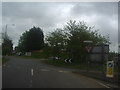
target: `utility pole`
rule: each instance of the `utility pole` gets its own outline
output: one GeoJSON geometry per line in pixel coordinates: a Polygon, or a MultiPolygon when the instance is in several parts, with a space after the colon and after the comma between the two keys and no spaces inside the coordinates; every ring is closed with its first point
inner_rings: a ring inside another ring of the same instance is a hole
{"type": "Polygon", "coordinates": [[[7,37],[7,25],[6,23],[5,33],[5,37],[7,37]]]}
{"type": "Polygon", "coordinates": [[[9,36],[7,34],[8,26],[10,25],[14,26],[16,24],[6,24],[5,29],[5,37],[9,36]]]}

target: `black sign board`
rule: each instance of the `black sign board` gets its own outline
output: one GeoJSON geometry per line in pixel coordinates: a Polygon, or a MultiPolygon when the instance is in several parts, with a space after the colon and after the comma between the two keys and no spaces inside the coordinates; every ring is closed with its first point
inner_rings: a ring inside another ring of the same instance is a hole
{"type": "Polygon", "coordinates": [[[108,60],[109,49],[109,45],[95,45],[97,46],[93,46],[92,50],[90,55],[91,61],[103,61],[103,58],[105,62],[106,61],[108,60]]]}

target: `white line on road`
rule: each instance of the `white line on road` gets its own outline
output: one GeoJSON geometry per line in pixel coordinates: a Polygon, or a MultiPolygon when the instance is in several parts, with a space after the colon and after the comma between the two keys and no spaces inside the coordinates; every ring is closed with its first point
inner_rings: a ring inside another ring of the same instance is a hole
{"type": "MultiPolygon", "coordinates": [[[[35,75],[34,74],[34,71],[32,67],[31,69],[31,76],[35,75]]],[[[32,88],[32,78],[30,81],[30,88],[32,88]]]]}
{"type": "Polygon", "coordinates": [[[5,64],[2,66],[7,66],[5,64]]]}
{"type": "Polygon", "coordinates": [[[95,81],[99,84],[107,88],[112,88],[108,86],[94,79],[90,78],[88,78],[95,81]]]}
{"type": "Polygon", "coordinates": [[[41,69],[41,71],[50,71],[46,69],[45,69],[41,69]]]}
{"type": "Polygon", "coordinates": [[[3,67],[7,66],[5,65],[4,63],[3,67]]]}
{"type": "Polygon", "coordinates": [[[50,70],[57,71],[59,70],[53,68],[50,70]]]}
{"type": "Polygon", "coordinates": [[[31,70],[31,76],[35,75],[34,74],[34,70],[32,68],[31,70]]]}
{"type": "Polygon", "coordinates": [[[98,82],[99,84],[107,88],[111,88],[109,86],[102,84],[104,83],[98,82]]]}
{"type": "Polygon", "coordinates": [[[8,65],[4,64],[3,67],[8,68],[10,68],[10,65],[8,65]]]}
{"type": "Polygon", "coordinates": [[[57,71],[60,72],[64,72],[61,70],[57,71]]]}
{"type": "Polygon", "coordinates": [[[32,79],[30,82],[30,88],[32,88],[32,79]]]}
{"type": "Polygon", "coordinates": [[[57,72],[62,72],[66,73],[70,71],[66,71],[60,70],[57,72]]]}

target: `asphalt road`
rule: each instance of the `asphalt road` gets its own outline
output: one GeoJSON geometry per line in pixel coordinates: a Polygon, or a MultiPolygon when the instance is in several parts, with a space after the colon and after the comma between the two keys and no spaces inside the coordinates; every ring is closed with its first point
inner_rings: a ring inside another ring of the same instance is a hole
{"type": "Polygon", "coordinates": [[[71,72],[74,71],[74,69],[69,69],[57,67],[54,66],[41,63],[40,60],[36,59],[24,59],[19,57],[15,57],[11,56],[13,57],[9,57],[10,59],[2,68],[2,88],[107,88],[102,84],[101,84],[97,81],[93,79],[80,75],[78,75],[71,72]]]}

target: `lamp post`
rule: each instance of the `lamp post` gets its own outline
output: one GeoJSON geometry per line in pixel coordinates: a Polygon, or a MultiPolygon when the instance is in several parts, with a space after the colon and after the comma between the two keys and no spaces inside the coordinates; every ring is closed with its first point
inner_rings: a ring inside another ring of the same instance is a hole
{"type": "Polygon", "coordinates": [[[6,26],[5,32],[5,36],[7,36],[8,25],[10,25],[14,26],[16,24],[6,24],[5,28],[6,26]]]}
{"type": "Polygon", "coordinates": [[[61,43],[59,43],[57,44],[58,48],[57,46],[58,50],[58,59],[60,59],[60,55],[61,47],[61,43]]]}
{"type": "Polygon", "coordinates": [[[87,73],[89,71],[90,59],[89,61],[90,57],[89,56],[91,55],[89,55],[92,48],[92,45],[93,41],[87,40],[88,41],[83,41],[86,45],[85,44],[85,48],[88,54],[88,57],[86,58],[87,68],[87,73]]]}

